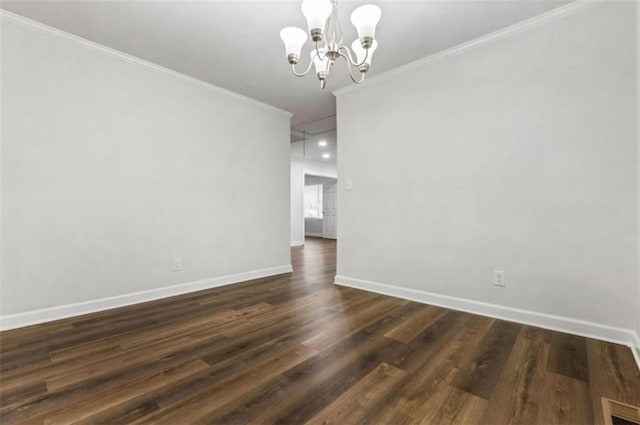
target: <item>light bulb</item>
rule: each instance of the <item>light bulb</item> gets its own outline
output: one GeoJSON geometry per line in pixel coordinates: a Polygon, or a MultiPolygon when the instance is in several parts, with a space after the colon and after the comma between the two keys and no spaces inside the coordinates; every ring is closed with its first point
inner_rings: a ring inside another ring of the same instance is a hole
{"type": "Polygon", "coordinates": [[[375,32],[376,26],[381,17],[381,10],[378,6],[372,5],[365,5],[355,9],[351,15],[351,21],[357,30],[359,39],[365,48],[372,42],[375,37],[375,32]]]}
{"type": "Polygon", "coordinates": [[[366,60],[363,65],[365,64],[369,67],[371,64],[373,54],[377,48],[378,43],[377,43],[376,39],[368,50],[363,48],[361,44],[360,40],[355,40],[352,44],[352,49],[356,56],[356,60],[359,65],[364,61],[366,56],[366,60]]]}
{"type": "Polygon", "coordinates": [[[307,39],[307,35],[305,31],[299,28],[295,27],[286,27],[281,30],[280,34],[281,38],[285,45],[286,54],[289,59],[289,63],[297,63],[297,59],[299,58],[302,47],[307,39]]]}
{"type": "Polygon", "coordinates": [[[327,146],[327,142],[326,140],[322,140],[318,142],[318,146],[322,147],[326,147],[327,146]]]}
{"type": "Polygon", "coordinates": [[[314,63],[314,66],[317,74],[321,74],[325,76],[328,71],[328,66],[329,58],[326,56],[324,48],[318,48],[321,58],[317,54],[316,49],[314,49],[310,52],[310,56],[314,63]]]}
{"type": "Polygon", "coordinates": [[[331,14],[333,7],[330,0],[305,0],[302,2],[301,9],[303,14],[307,20],[309,32],[313,36],[315,32],[324,31],[327,19],[331,14]]]}
{"type": "Polygon", "coordinates": [[[325,153],[321,156],[325,159],[328,159],[332,156],[328,153],[325,153]]]}

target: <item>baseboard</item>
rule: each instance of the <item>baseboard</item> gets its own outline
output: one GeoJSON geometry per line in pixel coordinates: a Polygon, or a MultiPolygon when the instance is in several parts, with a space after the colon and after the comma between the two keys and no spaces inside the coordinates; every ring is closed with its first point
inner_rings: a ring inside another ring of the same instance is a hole
{"type": "Polygon", "coordinates": [[[633,347],[640,347],[637,335],[634,331],[626,329],[613,327],[575,319],[503,306],[477,301],[427,292],[338,275],[335,279],[335,284],[410,300],[418,302],[500,319],[581,336],[629,346],[634,352],[637,362],[639,353],[633,347]]]}
{"type": "Polygon", "coordinates": [[[304,245],[304,241],[295,241],[291,242],[291,247],[303,246],[304,245]]]}
{"type": "Polygon", "coordinates": [[[637,332],[633,332],[633,342],[631,348],[635,360],[639,370],[640,370],[640,336],[637,332]]]}
{"type": "Polygon", "coordinates": [[[321,233],[314,233],[308,232],[310,233],[305,233],[305,236],[314,237],[323,237],[323,234],[321,233]]]}
{"type": "Polygon", "coordinates": [[[104,298],[83,302],[4,316],[0,317],[0,330],[8,330],[52,321],[96,312],[155,300],[201,290],[213,288],[269,276],[291,272],[292,265],[279,266],[223,276],[144,291],[104,298]]]}

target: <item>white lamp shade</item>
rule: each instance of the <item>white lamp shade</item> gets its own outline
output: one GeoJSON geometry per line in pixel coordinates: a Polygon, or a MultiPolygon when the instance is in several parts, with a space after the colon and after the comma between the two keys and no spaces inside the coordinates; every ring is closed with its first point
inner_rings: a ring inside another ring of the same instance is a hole
{"type": "Polygon", "coordinates": [[[328,63],[329,59],[325,54],[325,48],[318,48],[323,60],[318,56],[315,49],[312,50],[310,54],[312,60],[313,60],[316,72],[316,73],[323,72],[327,72],[328,63]]]}
{"type": "Polygon", "coordinates": [[[307,35],[305,31],[299,28],[295,27],[286,27],[281,30],[280,34],[281,38],[285,45],[286,55],[294,54],[299,58],[302,47],[307,39],[307,35]]]}
{"type": "Polygon", "coordinates": [[[365,5],[355,9],[351,15],[351,22],[357,28],[358,36],[361,39],[366,37],[375,38],[375,32],[376,26],[381,17],[381,10],[378,6],[372,5],[365,5]]]}
{"type": "Polygon", "coordinates": [[[309,31],[317,29],[324,31],[325,25],[328,18],[331,14],[333,7],[330,0],[305,0],[302,2],[301,9],[303,14],[307,20],[309,31]]]}
{"type": "Polygon", "coordinates": [[[368,55],[367,50],[363,48],[359,39],[352,42],[352,49],[356,56],[356,60],[358,64],[362,63],[366,56],[365,64],[371,65],[372,58],[373,54],[377,48],[378,43],[375,39],[371,46],[368,50],[368,55]]]}

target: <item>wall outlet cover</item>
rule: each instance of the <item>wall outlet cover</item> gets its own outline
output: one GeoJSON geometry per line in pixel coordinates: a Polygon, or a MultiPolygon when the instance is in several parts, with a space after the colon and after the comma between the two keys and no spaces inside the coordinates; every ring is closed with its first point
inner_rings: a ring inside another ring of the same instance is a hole
{"type": "Polygon", "coordinates": [[[181,271],[183,270],[182,265],[182,259],[180,258],[174,258],[174,266],[173,270],[176,271],[181,271]]]}

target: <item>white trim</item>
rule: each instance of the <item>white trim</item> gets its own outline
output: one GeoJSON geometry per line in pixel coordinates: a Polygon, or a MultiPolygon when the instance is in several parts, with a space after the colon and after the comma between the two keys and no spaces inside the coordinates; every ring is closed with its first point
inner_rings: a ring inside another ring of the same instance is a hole
{"type": "Polygon", "coordinates": [[[332,93],[336,96],[342,95],[352,91],[386,81],[400,74],[420,66],[432,63],[453,55],[524,32],[574,13],[584,9],[608,1],[606,0],[576,0],[570,3],[525,20],[498,30],[461,44],[438,52],[417,60],[366,79],[362,85],[350,85],[333,91],[332,93]]]}
{"type": "Polygon", "coordinates": [[[435,305],[447,308],[524,324],[610,342],[626,345],[633,348],[635,332],[631,330],[620,328],[559,316],[525,310],[477,301],[411,289],[370,281],[336,275],[335,284],[396,297],[427,304],[435,305]]]}
{"type": "Polygon", "coordinates": [[[639,370],[640,370],[640,337],[638,333],[639,332],[633,332],[633,341],[631,346],[631,350],[639,370]]]}
{"type": "Polygon", "coordinates": [[[322,177],[326,177],[337,178],[337,165],[332,164],[328,164],[310,160],[302,159],[301,157],[291,156],[291,162],[299,164],[305,166],[316,167],[326,169],[318,173],[325,173],[322,175],[317,173],[313,174],[322,177]],[[335,171],[335,175],[331,175],[333,171],[335,171]]]}
{"type": "Polygon", "coordinates": [[[305,233],[305,236],[314,237],[323,237],[323,233],[316,233],[308,232],[310,233],[305,233]]]}
{"type": "Polygon", "coordinates": [[[0,317],[0,329],[5,330],[18,328],[32,325],[101,311],[188,293],[201,290],[208,289],[259,278],[292,272],[292,265],[285,265],[251,271],[169,286],[161,288],[110,297],[38,310],[4,316],[0,317]]]}
{"type": "Polygon", "coordinates": [[[291,242],[291,247],[303,246],[304,245],[304,241],[295,241],[291,242]]]}
{"type": "Polygon", "coordinates": [[[314,172],[305,166],[314,167],[318,166],[316,162],[303,160],[298,163],[302,165],[302,202],[300,206],[302,221],[301,225],[302,233],[306,236],[313,236],[318,235],[318,237],[323,237],[323,233],[317,234],[308,234],[305,232],[306,226],[306,219],[304,209],[304,192],[305,188],[306,176],[310,176],[332,178],[336,179],[336,185],[338,181],[337,168],[329,167],[319,167],[322,168],[327,168],[319,171],[316,168],[314,172]]]}
{"type": "MultiPolygon", "coordinates": [[[[336,166],[328,165],[291,157],[291,161],[290,165],[292,170],[296,167],[300,167],[301,175],[297,176],[301,185],[301,193],[299,193],[301,201],[298,206],[300,225],[301,230],[299,235],[294,235],[291,237],[303,237],[305,232],[304,201],[305,176],[307,175],[331,178],[336,179],[337,184],[339,184],[338,175],[336,166]]],[[[292,195],[293,197],[293,180],[291,183],[292,195]]],[[[291,217],[291,224],[297,218],[291,217]]],[[[292,210],[296,208],[293,205],[294,200],[292,199],[292,210]]],[[[292,174],[292,178],[296,178],[296,176],[292,174]]]]}
{"type": "Polygon", "coordinates": [[[226,89],[162,66],[86,39],[59,29],[25,17],[5,10],[0,9],[0,17],[23,25],[38,30],[50,33],[56,36],[68,39],[77,42],[86,46],[144,66],[152,69],[207,88],[235,98],[243,100],[254,105],[270,111],[275,112],[290,119],[294,114],[290,112],[226,89]]]}

